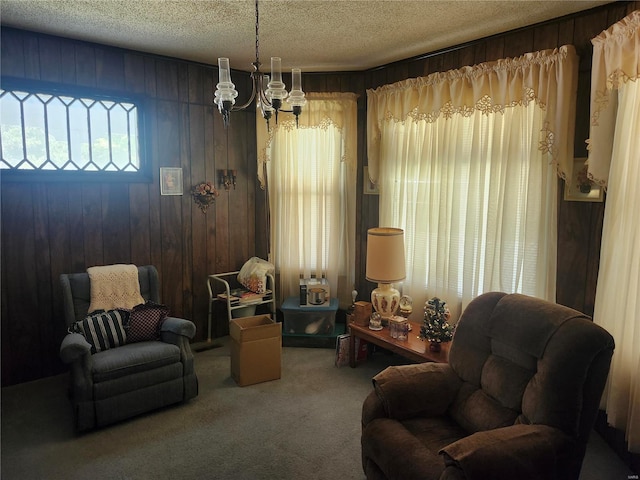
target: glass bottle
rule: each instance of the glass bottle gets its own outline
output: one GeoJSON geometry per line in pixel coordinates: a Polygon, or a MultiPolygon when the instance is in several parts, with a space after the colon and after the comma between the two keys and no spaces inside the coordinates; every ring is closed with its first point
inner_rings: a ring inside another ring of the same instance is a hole
{"type": "Polygon", "coordinates": [[[409,320],[405,319],[403,321],[399,323],[398,328],[398,337],[397,335],[398,340],[402,341],[406,341],[408,339],[409,325],[408,321],[409,320]]]}
{"type": "Polygon", "coordinates": [[[390,334],[391,338],[397,339],[398,334],[397,327],[397,323],[393,317],[392,317],[389,322],[389,326],[390,334]]]}

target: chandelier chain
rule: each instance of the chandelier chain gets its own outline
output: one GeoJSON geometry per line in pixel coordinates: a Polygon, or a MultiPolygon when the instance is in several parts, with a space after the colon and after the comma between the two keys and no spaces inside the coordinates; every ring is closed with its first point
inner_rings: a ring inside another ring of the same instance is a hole
{"type": "Polygon", "coordinates": [[[256,0],[255,4],[256,6],[256,13],[255,34],[255,43],[256,59],[256,63],[259,64],[259,19],[258,4],[258,0],[256,0]]]}

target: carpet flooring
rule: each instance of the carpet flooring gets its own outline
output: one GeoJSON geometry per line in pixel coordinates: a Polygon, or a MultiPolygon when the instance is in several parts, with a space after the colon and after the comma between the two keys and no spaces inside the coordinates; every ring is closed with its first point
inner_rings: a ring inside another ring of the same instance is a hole
{"type": "MultiPolygon", "coordinates": [[[[200,387],[199,396],[187,403],[167,408],[79,436],[73,432],[71,410],[66,394],[66,375],[47,378],[2,389],[1,479],[5,480],[198,479],[246,480],[299,479],[364,479],[360,459],[360,413],[363,400],[371,389],[371,377],[389,365],[405,363],[400,357],[379,352],[355,369],[335,366],[333,349],[283,347],[282,379],[239,388],[229,375],[230,363],[228,338],[221,339],[221,347],[196,353],[195,362],[200,387]]],[[[585,460],[581,480],[627,480],[632,474],[595,432],[585,460]]]]}

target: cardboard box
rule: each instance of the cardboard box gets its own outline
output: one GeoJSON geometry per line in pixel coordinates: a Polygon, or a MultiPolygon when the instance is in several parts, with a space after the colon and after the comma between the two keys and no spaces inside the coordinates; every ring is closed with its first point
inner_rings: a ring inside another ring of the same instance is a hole
{"type": "Polygon", "coordinates": [[[282,332],[282,324],[274,322],[267,314],[257,316],[234,319],[230,322],[231,350],[231,375],[239,386],[245,386],[281,378],[282,332]]]}
{"type": "Polygon", "coordinates": [[[369,302],[361,301],[357,301],[354,305],[354,312],[352,316],[352,320],[356,325],[363,326],[368,326],[372,312],[372,304],[369,302]]]}
{"type": "Polygon", "coordinates": [[[309,307],[313,308],[318,307],[330,307],[330,286],[326,278],[308,278],[306,279],[300,279],[300,293],[299,306],[304,307],[309,307]]]}
{"type": "Polygon", "coordinates": [[[332,335],[335,328],[336,313],[339,305],[338,299],[335,298],[330,300],[329,306],[325,307],[303,307],[298,305],[298,299],[295,297],[289,297],[281,304],[281,310],[284,318],[283,327],[285,334],[326,335],[332,335]]]}

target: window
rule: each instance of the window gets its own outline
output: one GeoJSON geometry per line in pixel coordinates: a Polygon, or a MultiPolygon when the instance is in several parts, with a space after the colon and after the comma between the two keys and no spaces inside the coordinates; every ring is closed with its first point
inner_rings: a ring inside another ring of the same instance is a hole
{"type": "Polygon", "coordinates": [[[33,178],[34,173],[44,179],[117,179],[141,179],[145,171],[140,100],[115,96],[87,89],[76,89],[43,83],[18,82],[10,79],[3,79],[0,95],[0,145],[1,151],[0,166],[3,176],[33,178]]]}
{"type": "MultiPolygon", "coordinates": [[[[270,170],[270,184],[273,202],[271,211],[280,221],[273,221],[274,245],[279,257],[283,262],[295,264],[297,270],[300,266],[306,272],[306,276],[321,276],[331,268],[330,262],[338,259],[338,249],[342,217],[340,209],[343,193],[346,187],[344,166],[341,160],[341,145],[340,130],[333,126],[323,129],[280,130],[279,141],[273,142],[272,155],[276,158],[282,158],[287,153],[281,151],[282,146],[290,152],[292,161],[284,168],[278,171],[270,170]]],[[[277,163],[273,161],[268,166],[273,166],[277,163]]]]}
{"type": "Polygon", "coordinates": [[[405,228],[406,278],[403,291],[419,304],[432,295],[447,300],[454,320],[472,299],[487,291],[517,292],[555,301],[557,241],[557,174],[571,179],[578,60],[572,45],[557,49],[529,53],[518,58],[506,59],[405,81],[368,91],[368,152],[370,177],[380,183],[380,226],[405,228]]]}
{"type": "Polygon", "coordinates": [[[383,155],[395,158],[394,162],[383,162],[380,174],[382,192],[390,192],[380,204],[381,224],[404,228],[408,262],[406,285],[419,292],[429,291],[455,304],[458,299],[464,304],[484,292],[496,290],[544,297],[554,288],[549,286],[547,272],[556,253],[548,239],[554,237],[557,180],[555,172],[541,156],[536,139],[544,123],[544,111],[532,101],[528,106],[508,108],[504,112],[484,114],[478,110],[468,117],[443,118],[430,123],[408,119],[403,123],[388,123],[383,130],[385,136],[401,139],[422,138],[423,142],[405,144],[403,155],[399,155],[396,142],[382,144],[383,155]]]}
{"type": "Polygon", "coordinates": [[[259,161],[266,161],[266,177],[268,181],[270,223],[271,258],[279,274],[279,291],[284,298],[299,294],[299,277],[325,277],[342,302],[351,302],[349,294],[353,287],[355,227],[356,148],[357,96],[349,93],[308,94],[308,102],[300,118],[300,128],[296,128],[295,121],[282,115],[277,126],[267,132],[263,120],[259,118],[258,145],[265,157],[258,155],[259,161]]]}

